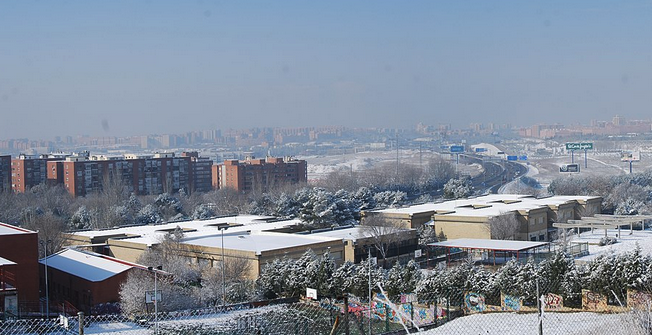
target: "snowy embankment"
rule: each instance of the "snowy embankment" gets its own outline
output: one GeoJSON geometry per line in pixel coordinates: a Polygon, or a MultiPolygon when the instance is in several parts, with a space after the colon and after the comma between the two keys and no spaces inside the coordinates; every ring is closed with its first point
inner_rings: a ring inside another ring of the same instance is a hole
{"type": "Polygon", "coordinates": [[[601,238],[605,236],[605,229],[595,229],[592,233],[591,231],[585,232],[579,235],[575,235],[571,237],[571,241],[576,242],[589,242],[589,255],[579,258],[580,261],[589,261],[596,258],[601,255],[612,253],[618,254],[633,250],[639,246],[643,255],[648,255],[652,256],[652,230],[634,230],[630,232],[630,228],[624,229],[624,228],[619,231],[616,229],[607,229],[607,236],[615,237],[617,241],[615,244],[603,246],[597,245],[601,238]]]}

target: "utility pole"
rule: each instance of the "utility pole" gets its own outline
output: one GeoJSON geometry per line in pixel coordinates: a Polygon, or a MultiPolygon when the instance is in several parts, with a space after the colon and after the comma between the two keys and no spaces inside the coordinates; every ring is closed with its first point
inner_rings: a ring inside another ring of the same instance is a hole
{"type": "Polygon", "coordinates": [[[229,228],[226,226],[224,226],[218,229],[221,231],[221,242],[222,264],[222,282],[223,296],[222,305],[224,311],[225,309],[226,299],[226,295],[225,274],[225,264],[224,243],[224,231],[229,228]]]}
{"type": "Polygon", "coordinates": [[[154,288],[154,295],[155,319],[155,334],[159,335],[158,334],[158,302],[159,298],[158,295],[157,278],[157,274],[158,270],[162,270],[162,266],[160,264],[159,266],[153,267],[148,267],[148,270],[154,272],[155,283],[154,288]]]}
{"type": "Polygon", "coordinates": [[[49,318],[49,292],[48,271],[48,265],[47,261],[48,255],[47,250],[48,244],[50,244],[53,242],[49,239],[45,241],[43,240],[39,241],[39,243],[43,246],[45,258],[44,257],[45,277],[45,282],[46,304],[46,319],[49,318]]]}

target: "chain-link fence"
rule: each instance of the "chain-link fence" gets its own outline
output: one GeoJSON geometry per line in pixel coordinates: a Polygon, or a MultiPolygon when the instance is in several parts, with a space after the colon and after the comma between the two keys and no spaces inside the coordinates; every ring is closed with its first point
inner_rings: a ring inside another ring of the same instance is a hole
{"type": "Polygon", "coordinates": [[[563,295],[554,284],[539,284],[526,282],[526,295],[518,296],[493,291],[478,292],[455,290],[438,294],[425,291],[386,298],[382,293],[375,293],[370,306],[368,299],[348,295],[337,299],[329,298],[282,301],[274,304],[254,303],[215,308],[133,315],[118,315],[64,316],[47,320],[0,320],[0,334],[112,334],[135,335],[155,334],[168,335],[195,334],[253,334],[403,334],[407,333],[444,334],[652,334],[652,314],[650,310],[652,295],[644,292],[629,291],[609,297],[586,290],[576,296],[563,295]]]}

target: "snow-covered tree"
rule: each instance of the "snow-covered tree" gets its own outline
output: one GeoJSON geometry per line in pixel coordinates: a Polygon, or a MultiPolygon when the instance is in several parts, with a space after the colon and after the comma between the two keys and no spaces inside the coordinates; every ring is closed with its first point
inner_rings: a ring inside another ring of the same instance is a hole
{"type": "Polygon", "coordinates": [[[291,196],[286,193],[282,193],[278,198],[276,202],[273,214],[279,218],[288,219],[294,218],[298,215],[300,208],[300,203],[291,196]]]}
{"type": "Polygon", "coordinates": [[[417,286],[420,281],[422,276],[420,268],[417,263],[411,260],[404,266],[397,262],[387,273],[387,278],[384,285],[384,289],[391,299],[402,293],[410,293],[415,292],[417,286]]]}
{"type": "Polygon", "coordinates": [[[438,239],[437,234],[433,226],[427,225],[425,224],[417,228],[418,242],[420,246],[427,246],[428,244],[438,242],[438,239]]]}
{"type": "Polygon", "coordinates": [[[351,280],[351,284],[348,291],[358,297],[367,298],[369,297],[368,291],[370,283],[371,285],[372,292],[378,292],[378,283],[383,285],[385,278],[385,271],[374,264],[372,260],[367,259],[357,264],[355,273],[351,280]],[[371,275],[371,281],[370,278],[370,273],[371,275]]]}
{"type": "Polygon", "coordinates": [[[289,285],[288,281],[294,264],[292,260],[284,256],[282,259],[274,259],[271,263],[267,263],[262,269],[261,273],[256,281],[256,286],[260,295],[265,298],[269,299],[279,297],[286,296],[289,285]]]}
{"type": "Polygon", "coordinates": [[[307,282],[307,287],[313,288],[317,290],[320,296],[333,297],[337,297],[336,293],[331,290],[330,282],[333,274],[335,272],[336,266],[329,253],[326,253],[320,257],[316,257],[308,266],[306,270],[307,282]]]}
{"type": "Polygon", "coordinates": [[[154,203],[163,217],[166,221],[170,220],[175,217],[182,212],[183,208],[181,203],[178,198],[173,196],[168,193],[164,193],[159,195],[158,195],[154,203]]]}
{"type": "MultiPolygon", "coordinates": [[[[136,269],[129,273],[126,280],[121,284],[120,293],[120,306],[123,313],[126,314],[142,313],[147,312],[147,307],[145,297],[145,292],[154,290],[154,273],[151,271],[136,269]]],[[[172,276],[161,271],[157,276],[157,287],[161,292],[161,300],[158,304],[158,311],[171,311],[199,307],[199,300],[195,298],[193,291],[196,288],[189,286],[182,286],[175,284],[172,276]]]]}
{"type": "Polygon", "coordinates": [[[335,296],[340,296],[344,293],[348,293],[352,292],[354,285],[354,278],[358,270],[358,266],[351,262],[347,261],[340,266],[335,269],[328,283],[329,292],[335,296]]]}
{"type": "Polygon", "coordinates": [[[89,211],[86,206],[82,206],[72,215],[70,223],[70,227],[73,229],[84,229],[91,228],[91,223],[92,217],[89,211]]]}
{"type": "Polygon", "coordinates": [[[530,302],[536,301],[536,283],[537,275],[536,266],[532,260],[522,264],[515,259],[509,261],[497,271],[497,279],[501,292],[510,295],[523,297],[530,302]]]}
{"type": "Polygon", "coordinates": [[[407,198],[407,193],[400,191],[382,191],[384,192],[379,192],[374,195],[374,199],[377,207],[388,207],[393,208],[398,207],[402,205],[406,202],[407,198]]]}
{"type": "Polygon", "coordinates": [[[496,303],[500,298],[500,289],[496,277],[496,273],[481,267],[479,268],[475,268],[474,271],[469,272],[467,288],[469,291],[483,294],[486,298],[487,303],[496,303]]]}
{"type": "Polygon", "coordinates": [[[539,263],[538,268],[538,278],[541,291],[547,293],[552,293],[560,295],[566,299],[572,299],[577,297],[576,294],[582,291],[576,292],[572,289],[575,285],[569,281],[574,280],[570,276],[575,273],[575,263],[573,258],[569,255],[563,252],[555,252],[548,258],[539,263]]]}
{"type": "Polygon", "coordinates": [[[473,191],[473,188],[471,183],[471,179],[467,177],[451,179],[444,185],[444,197],[450,199],[454,199],[465,198],[471,195],[473,191]]]}
{"type": "Polygon", "coordinates": [[[136,216],[136,223],[143,224],[159,223],[163,220],[157,208],[153,204],[149,204],[139,210],[136,216]]]}
{"type": "Polygon", "coordinates": [[[374,198],[374,192],[370,189],[366,187],[360,187],[353,196],[353,199],[357,200],[359,205],[359,210],[365,210],[372,209],[376,207],[376,202],[374,198]]]}
{"type": "Polygon", "coordinates": [[[649,214],[649,206],[642,201],[636,198],[632,197],[627,197],[624,201],[617,204],[613,214],[620,215],[630,215],[649,214]]]}
{"type": "Polygon", "coordinates": [[[194,210],[192,215],[193,219],[197,219],[202,220],[211,218],[216,216],[216,215],[215,211],[211,205],[207,204],[201,204],[197,206],[196,206],[194,210]]]}

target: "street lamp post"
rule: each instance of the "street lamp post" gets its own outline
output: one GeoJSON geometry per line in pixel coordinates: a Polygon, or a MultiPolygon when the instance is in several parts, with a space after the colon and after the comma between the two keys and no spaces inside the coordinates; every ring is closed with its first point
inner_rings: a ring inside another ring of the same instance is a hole
{"type": "Polygon", "coordinates": [[[226,295],[225,274],[225,263],[224,242],[224,231],[229,228],[226,226],[224,226],[219,228],[221,232],[221,240],[222,272],[222,282],[223,296],[222,305],[223,309],[225,308],[226,300],[226,295]]]}
{"type": "Polygon", "coordinates": [[[48,258],[47,250],[47,246],[53,242],[49,239],[45,241],[43,240],[39,240],[39,244],[43,247],[44,251],[45,259],[44,257],[45,277],[45,282],[46,302],[46,318],[50,317],[49,316],[49,294],[48,271],[47,256],[48,258]]]}
{"type": "Polygon", "coordinates": [[[159,301],[158,297],[157,276],[157,270],[162,270],[162,266],[160,265],[156,267],[148,267],[148,271],[149,270],[154,272],[155,281],[154,294],[155,318],[155,334],[158,334],[158,299],[159,301]]]}

